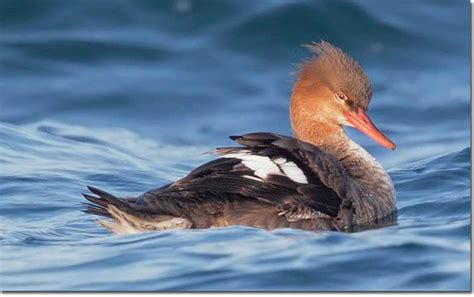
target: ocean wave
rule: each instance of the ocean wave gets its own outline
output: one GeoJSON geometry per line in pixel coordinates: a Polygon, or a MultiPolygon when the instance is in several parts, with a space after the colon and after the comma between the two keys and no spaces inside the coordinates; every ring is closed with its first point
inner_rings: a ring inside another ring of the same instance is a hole
{"type": "MultiPolygon", "coordinates": [[[[81,214],[80,195],[86,184],[99,184],[115,192],[136,194],[150,187],[184,175],[190,159],[182,158],[198,148],[164,146],[128,131],[111,129],[93,129],[52,122],[40,122],[22,127],[4,124],[0,125],[0,145],[3,183],[0,187],[2,209],[7,210],[2,216],[2,259],[3,289],[46,290],[129,290],[133,287],[142,290],[367,290],[452,290],[467,289],[469,265],[470,203],[469,192],[470,148],[405,165],[390,172],[397,190],[399,209],[399,222],[396,226],[350,234],[328,232],[319,234],[300,230],[283,229],[270,232],[254,228],[234,227],[206,230],[171,231],[123,236],[111,236],[94,222],[94,217],[81,214]],[[90,276],[104,273],[114,277],[105,279],[90,276]],[[375,284],[366,280],[384,274],[375,284]],[[48,281],[55,278],[69,280],[65,283],[48,281]],[[143,143],[140,150],[136,151],[137,143],[143,143]]],[[[198,164],[198,157],[189,163],[198,164]]]]}

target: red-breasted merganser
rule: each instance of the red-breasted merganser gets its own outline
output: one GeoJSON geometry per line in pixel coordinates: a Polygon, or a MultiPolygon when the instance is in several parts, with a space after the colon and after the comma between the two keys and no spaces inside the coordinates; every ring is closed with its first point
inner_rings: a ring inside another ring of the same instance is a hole
{"type": "Polygon", "coordinates": [[[325,230],[351,231],[359,227],[378,225],[396,220],[396,200],[392,181],[381,165],[363,148],[349,139],[342,126],[355,127],[386,148],[395,149],[395,145],[373,125],[366,112],[372,95],[369,80],[357,62],[338,48],[324,41],[306,46],[315,56],[302,64],[291,95],[290,116],[294,138],[273,133],[251,133],[230,138],[242,146],[218,148],[214,151],[221,157],[193,170],[180,180],[146,192],[136,198],[119,198],[96,188],[88,187],[96,196],[82,194],[91,203],[85,203],[85,212],[111,218],[111,220],[98,220],[101,225],[118,234],[155,230],[218,227],[239,225],[270,229],[286,227],[320,231],[325,230]]]}

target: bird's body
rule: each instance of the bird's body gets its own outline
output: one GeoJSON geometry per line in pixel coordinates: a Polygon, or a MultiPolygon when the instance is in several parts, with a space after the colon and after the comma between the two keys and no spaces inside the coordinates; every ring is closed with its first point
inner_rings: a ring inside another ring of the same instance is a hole
{"type": "Polygon", "coordinates": [[[393,149],[394,145],[374,127],[365,113],[371,97],[370,84],[357,63],[339,50],[326,42],[312,45],[312,49],[318,56],[304,64],[294,88],[290,108],[290,115],[295,138],[271,133],[254,133],[230,137],[241,146],[219,148],[215,151],[220,157],[197,168],[178,181],[146,192],[136,198],[121,199],[95,188],[88,187],[96,196],[84,195],[91,203],[86,204],[86,212],[112,218],[112,220],[99,220],[100,224],[117,234],[155,230],[190,228],[204,228],[240,225],[269,229],[287,227],[311,230],[332,230],[345,231],[388,223],[396,219],[395,192],[390,178],[381,165],[366,151],[348,138],[341,125],[354,126],[385,146],[393,149]],[[333,70],[337,73],[325,73],[333,70]],[[345,79],[348,83],[339,82],[345,79]]]}

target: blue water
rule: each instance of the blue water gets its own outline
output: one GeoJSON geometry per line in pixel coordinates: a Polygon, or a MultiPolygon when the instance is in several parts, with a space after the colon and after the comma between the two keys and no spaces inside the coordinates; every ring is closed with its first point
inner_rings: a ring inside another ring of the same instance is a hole
{"type": "Polygon", "coordinates": [[[470,290],[470,118],[469,1],[81,1],[0,1],[0,244],[0,286],[2,290],[313,290],[470,290]],[[385,150],[354,130],[347,132],[380,160],[392,176],[397,192],[399,219],[396,226],[350,234],[332,232],[316,233],[287,229],[272,231],[240,227],[148,233],[114,237],[95,223],[96,217],[81,212],[85,185],[93,185],[113,193],[132,196],[181,177],[197,165],[211,158],[203,153],[217,146],[231,145],[227,135],[256,131],[272,131],[290,135],[287,108],[296,64],[308,55],[301,44],[325,39],[343,48],[361,63],[372,81],[374,92],[370,113],[375,123],[399,145],[395,152],[385,150]]]}

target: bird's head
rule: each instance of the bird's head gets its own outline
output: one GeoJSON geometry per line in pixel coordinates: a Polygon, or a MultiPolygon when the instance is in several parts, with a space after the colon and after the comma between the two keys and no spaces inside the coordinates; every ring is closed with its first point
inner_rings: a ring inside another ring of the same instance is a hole
{"type": "Polygon", "coordinates": [[[392,150],[396,147],[392,141],[377,129],[368,116],[367,111],[372,95],[371,85],[366,75],[358,63],[338,48],[327,42],[322,41],[305,46],[315,55],[311,58],[302,63],[291,97],[290,113],[293,129],[297,137],[305,138],[305,133],[311,134],[309,128],[311,123],[318,123],[320,128],[349,126],[357,129],[368,136],[381,145],[392,150]]]}

